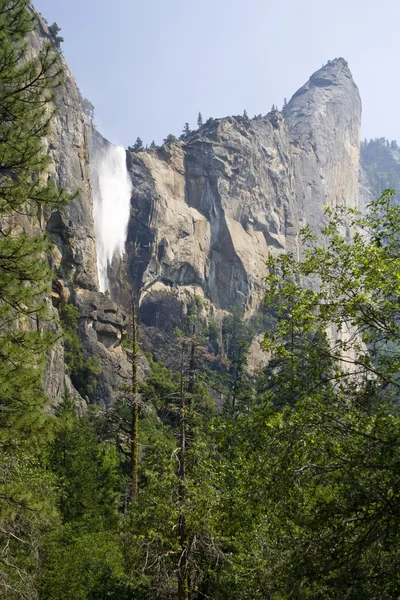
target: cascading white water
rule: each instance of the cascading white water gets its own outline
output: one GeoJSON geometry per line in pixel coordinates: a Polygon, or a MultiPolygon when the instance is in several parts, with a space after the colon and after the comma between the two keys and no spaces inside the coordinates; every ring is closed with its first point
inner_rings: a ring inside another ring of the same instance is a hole
{"type": "Polygon", "coordinates": [[[107,270],[115,255],[123,256],[130,213],[130,201],[132,189],[132,184],[126,166],[126,153],[124,148],[110,145],[96,153],[91,166],[97,179],[93,186],[93,211],[96,239],[97,262],[100,291],[104,292],[109,289],[109,283],[107,270]]]}

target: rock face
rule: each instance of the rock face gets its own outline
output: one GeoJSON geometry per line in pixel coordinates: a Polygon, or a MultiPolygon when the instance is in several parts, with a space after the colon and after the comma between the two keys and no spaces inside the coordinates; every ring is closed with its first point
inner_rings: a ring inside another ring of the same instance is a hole
{"type": "MultiPolygon", "coordinates": [[[[57,247],[53,265],[59,277],[69,284],[95,290],[98,284],[97,273],[89,160],[89,142],[91,134],[91,126],[82,109],[81,99],[78,88],[65,60],[61,57],[64,70],[64,78],[63,85],[56,89],[55,101],[57,112],[53,121],[53,134],[47,142],[48,152],[52,161],[48,172],[57,184],[64,187],[72,193],[79,193],[62,211],[54,211],[47,223],[47,229],[57,247]]],[[[33,53],[38,53],[52,38],[44,20],[38,16],[38,30],[31,35],[31,48],[33,53]]]]}
{"type": "Polygon", "coordinates": [[[361,114],[360,96],[344,59],[336,59],[319,70],[294,96],[282,112],[274,111],[263,117],[251,119],[232,117],[209,122],[185,141],[164,146],[156,150],[129,154],[128,165],[134,188],[131,204],[131,218],[128,232],[126,266],[110,276],[113,281],[114,298],[123,304],[128,300],[120,280],[126,267],[127,287],[132,286],[140,299],[141,321],[156,346],[160,331],[168,332],[179,323],[191,297],[198,295],[205,299],[206,314],[218,320],[234,303],[242,306],[248,317],[257,311],[262,303],[266,270],[265,263],[270,252],[292,251],[299,254],[298,239],[300,229],[307,224],[317,233],[324,220],[324,205],[335,206],[342,204],[356,207],[358,199],[359,138],[361,114]]]}
{"type": "Polygon", "coordinates": [[[372,200],[378,198],[385,189],[390,188],[395,190],[397,201],[399,201],[400,195],[400,149],[398,145],[395,141],[390,142],[384,138],[380,138],[368,141],[365,140],[361,145],[360,164],[360,175],[359,179],[360,191],[359,196],[361,209],[365,209],[366,205],[372,200]]]}
{"type": "MultiPolygon", "coordinates": [[[[67,64],[62,57],[64,72],[64,83],[56,92],[55,102],[57,113],[53,121],[52,135],[46,142],[48,152],[52,160],[48,172],[58,185],[63,186],[72,193],[79,192],[67,206],[43,216],[42,221],[37,223],[36,230],[46,230],[55,245],[49,260],[54,271],[54,277],[52,298],[54,322],[51,326],[56,328],[62,337],[58,313],[67,302],[72,302],[79,309],[79,335],[85,356],[98,356],[100,371],[95,388],[87,400],[106,406],[111,403],[119,392],[118,387],[129,380],[129,362],[121,344],[122,339],[126,332],[127,316],[116,304],[98,292],[98,283],[93,215],[93,204],[89,161],[92,127],[82,108],[82,98],[67,64]]],[[[66,390],[81,402],[78,392],[73,388],[64,358],[64,347],[61,339],[49,354],[45,378],[45,390],[53,402],[58,402],[66,390]]],[[[37,16],[38,28],[30,37],[30,50],[33,55],[37,54],[52,38],[46,23],[41,17],[37,16]]],[[[142,373],[146,367],[143,360],[142,373]]]]}

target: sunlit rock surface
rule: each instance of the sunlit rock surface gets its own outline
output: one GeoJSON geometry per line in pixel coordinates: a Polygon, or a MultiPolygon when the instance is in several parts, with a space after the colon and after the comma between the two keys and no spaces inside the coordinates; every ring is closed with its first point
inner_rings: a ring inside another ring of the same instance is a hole
{"type": "Polygon", "coordinates": [[[112,290],[115,299],[125,305],[128,300],[127,291],[131,285],[139,298],[142,323],[151,328],[155,346],[159,335],[153,329],[169,331],[171,323],[184,315],[190,295],[200,294],[208,301],[208,313],[220,318],[235,304],[242,306],[248,317],[259,309],[263,301],[266,261],[270,253],[288,251],[299,254],[299,231],[308,224],[317,234],[324,221],[324,205],[357,207],[361,104],[359,94],[346,62],[337,58],[318,70],[293,97],[282,112],[274,111],[263,117],[252,119],[233,117],[211,121],[184,141],[150,151],[131,153],[128,162],[133,189],[124,268],[114,270],[112,290]],[[126,277],[128,285],[121,286],[121,280],[126,277]]]}

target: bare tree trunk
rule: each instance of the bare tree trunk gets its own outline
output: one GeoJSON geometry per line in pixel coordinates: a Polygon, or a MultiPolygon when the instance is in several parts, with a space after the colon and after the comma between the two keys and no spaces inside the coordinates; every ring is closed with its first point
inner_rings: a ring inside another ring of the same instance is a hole
{"type": "Polygon", "coordinates": [[[189,588],[187,556],[188,549],[187,544],[186,524],[184,511],[186,498],[185,482],[186,476],[186,467],[185,463],[186,453],[186,402],[184,386],[184,372],[183,355],[184,351],[182,345],[180,388],[180,426],[179,445],[178,486],[178,498],[180,507],[180,511],[178,521],[178,531],[181,550],[178,565],[178,600],[188,600],[189,596],[189,588]]]}
{"type": "Polygon", "coordinates": [[[189,400],[194,391],[195,382],[196,366],[196,326],[194,323],[193,326],[191,344],[190,352],[189,373],[188,390],[189,396],[189,400]]]}
{"type": "Polygon", "coordinates": [[[138,497],[138,483],[139,461],[139,415],[138,392],[138,365],[137,322],[136,315],[135,296],[132,294],[132,339],[133,343],[132,356],[131,394],[131,420],[130,443],[130,477],[131,481],[130,502],[136,502],[138,497]]]}

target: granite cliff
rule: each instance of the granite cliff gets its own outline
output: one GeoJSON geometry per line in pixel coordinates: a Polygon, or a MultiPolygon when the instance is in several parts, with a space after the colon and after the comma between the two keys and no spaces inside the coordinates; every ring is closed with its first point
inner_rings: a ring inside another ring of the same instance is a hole
{"type": "MultiPolygon", "coordinates": [[[[46,141],[48,152],[52,160],[48,175],[74,195],[72,201],[63,208],[46,214],[37,225],[38,229],[47,231],[55,246],[49,260],[54,272],[53,290],[51,299],[56,324],[65,305],[69,302],[75,305],[79,312],[79,335],[86,357],[97,357],[99,372],[96,385],[89,399],[102,405],[108,405],[115,397],[119,384],[127,382],[130,370],[126,354],[121,345],[128,321],[126,314],[120,307],[98,291],[98,281],[93,213],[93,203],[89,156],[92,132],[92,127],[82,108],[82,98],[72,75],[65,61],[61,56],[64,70],[64,85],[56,90],[55,104],[58,111],[53,123],[53,135],[46,141]]],[[[64,355],[64,344],[60,335],[60,340],[49,356],[45,385],[46,391],[54,401],[59,401],[65,391],[79,397],[78,391],[74,389],[64,355]]],[[[53,38],[44,19],[38,16],[38,28],[31,36],[31,51],[35,53],[53,38]]],[[[61,324],[53,325],[59,329],[61,324]]]]}
{"type": "Polygon", "coordinates": [[[181,322],[191,298],[199,294],[204,300],[204,317],[220,321],[233,305],[240,305],[248,317],[258,311],[263,301],[265,262],[269,253],[287,251],[299,254],[299,231],[307,224],[317,233],[324,220],[324,205],[335,206],[342,204],[354,207],[358,201],[358,178],[361,105],[359,94],[345,60],[338,58],[324,66],[296,93],[282,112],[275,110],[266,115],[251,119],[236,117],[212,120],[185,140],[148,151],[128,153],[127,162],[133,185],[125,262],[110,271],[112,298],[127,307],[129,287],[133,288],[139,298],[143,342],[145,347],[165,359],[165,353],[160,352],[160,345],[168,343],[166,336],[181,322]]]}
{"type": "MultiPolygon", "coordinates": [[[[63,210],[48,214],[41,225],[46,228],[56,245],[51,259],[54,272],[53,306],[59,311],[68,300],[79,309],[79,334],[86,356],[99,356],[101,369],[96,387],[88,400],[107,405],[113,401],[119,384],[129,377],[129,364],[121,343],[128,325],[132,289],[138,301],[141,344],[157,358],[171,362],[167,347],[175,327],[181,325],[193,298],[202,297],[202,320],[220,323],[234,305],[241,307],[248,318],[257,313],[263,303],[265,263],[270,253],[290,251],[300,255],[299,232],[307,224],[317,234],[324,222],[324,206],[358,206],[359,188],[362,201],[377,194],[365,161],[359,177],[361,105],[358,91],[345,59],[339,58],[331,61],[311,76],[308,82],[296,92],[284,109],[250,119],[238,116],[211,120],[183,140],[146,151],[126,153],[126,163],[133,185],[125,254],[121,260],[117,255],[109,266],[110,298],[98,291],[92,188],[97,188],[94,159],[106,151],[110,143],[94,131],[82,108],[82,99],[67,65],[65,86],[57,94],[58,114],[48,146],[53,164],[50,175],[71,191],[80,190],[79,195],[63,210]]],[[[48,393],[56,399],[66,388],[72,390],[60,343],[50,357],[47,381],[48,393]]],[[[39,30],[32,38],[33,51],[51,37],[45,22],[39,18],[39,30]]],[[[259,359],[256,342],[252,346],[253,368],[259,359]]],[[[142,360],[142,376],[146,371],[146,362],[142,360]]]]}

